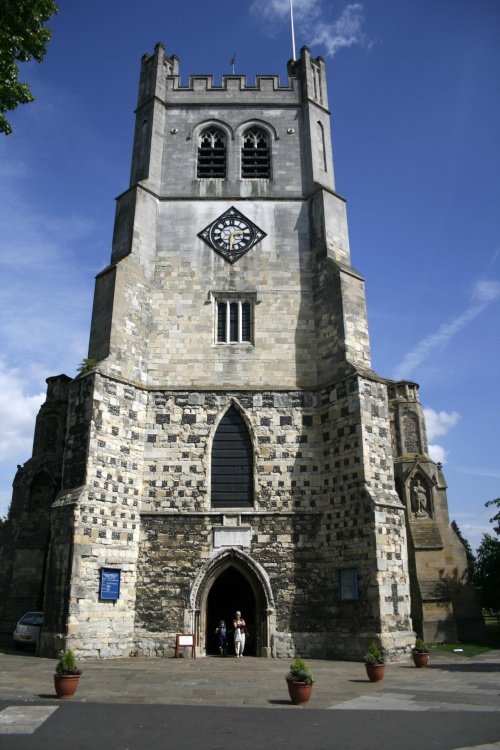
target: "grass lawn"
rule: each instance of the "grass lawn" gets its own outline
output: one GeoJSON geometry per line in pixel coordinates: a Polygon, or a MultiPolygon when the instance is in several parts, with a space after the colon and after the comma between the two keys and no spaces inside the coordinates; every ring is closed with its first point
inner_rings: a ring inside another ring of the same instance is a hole
{"type": "Polygon", "coordinates": [[[455,653],[460,656],[475,656],[489,651],[495,649],[500,649],[500,625],[496,617],[485,616],[485,622],[486,632],[485,637],[482,643],[473,643],[469,642],[455,643],[432,644],[430,647],[432,651],[443,651],[451,654],[455,653]],[[456,650],[461,648],[461,652],[456,650]]]}

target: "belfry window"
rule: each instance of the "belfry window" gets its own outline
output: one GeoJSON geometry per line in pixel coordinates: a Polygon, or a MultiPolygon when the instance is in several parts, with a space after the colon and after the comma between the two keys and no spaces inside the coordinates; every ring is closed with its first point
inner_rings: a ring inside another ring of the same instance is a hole
{"type": "Polygon", "coordinates": [[[252,127],[244,132],[242,142],[242,157],[241,174],[242,178],[253,178],[270,179],[271,175],[270,153],[269,138],[266,132],[257,127],[252,127]]]}
{"type": "Polygon", "coordinates": [[[216,339],[217,343],[252,343],[252,306],[250,302],[246,300],[240,300],[229,299],[227,300],[218,300],[216,307],[217,320],[216,321],[216,339]]]}
{"type": "Polygon", "coordinates": [[[250,435],[244,420],[236,408],[232,406],[223,417],[214,436],[212,449],[211,472],[211,504],[213,508],[237,508],[253,506],[253,453],[250,435]]]}
{"type": "Polygon", "coordinates": [[[219,129],[215,127],[209,127],[202,131],[199,137],[199,141],[197,165],[197,178],[226,178],[226,141],[225,134],[219,129]]]}

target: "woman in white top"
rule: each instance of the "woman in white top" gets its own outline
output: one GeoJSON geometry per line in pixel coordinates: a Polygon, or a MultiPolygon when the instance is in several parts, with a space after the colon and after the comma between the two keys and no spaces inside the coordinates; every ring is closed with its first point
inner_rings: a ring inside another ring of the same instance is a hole
{"type": "Polygon", "coordinates": [[[243,653],[245,645],[245,632],[246,624],[244,620],[241,615],[241,611],[236,611],[235,615],[235,619],[233,620],[234,636],[235,652],[237,658],[243,657],[243,653]]]}

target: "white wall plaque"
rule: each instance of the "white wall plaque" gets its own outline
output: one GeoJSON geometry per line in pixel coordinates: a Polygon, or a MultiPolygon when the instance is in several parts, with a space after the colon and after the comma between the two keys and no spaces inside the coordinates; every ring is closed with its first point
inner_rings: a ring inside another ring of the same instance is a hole
{"type": "Polygon", "coordinates": [[[251,543],[251,527],[238,527],[213,527],[213,540],[214,548],[227,547],[249,547],[251,543]]]}

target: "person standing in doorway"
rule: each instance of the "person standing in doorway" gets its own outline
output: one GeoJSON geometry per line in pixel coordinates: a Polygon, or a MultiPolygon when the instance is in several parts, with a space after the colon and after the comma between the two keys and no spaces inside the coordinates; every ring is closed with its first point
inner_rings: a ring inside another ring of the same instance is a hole
{"type": "Polygon", "coordinates": [[[245,646],[245,631],[246,625],[245,621],[242,617],[240,611],[236,611],[235,615],[235,619],[233,621],[234,639],[236,658],[243,657],[243,654],[245,646]]]}
{"type": "Polygon", "coordinates": [[[226,624],[224,620],[220,620],[219,624],[215,632],[217,636],[219,648],[219,652],[221,656],[226,656],[228,639],[227,636],[227,631],[226,624]]]}

